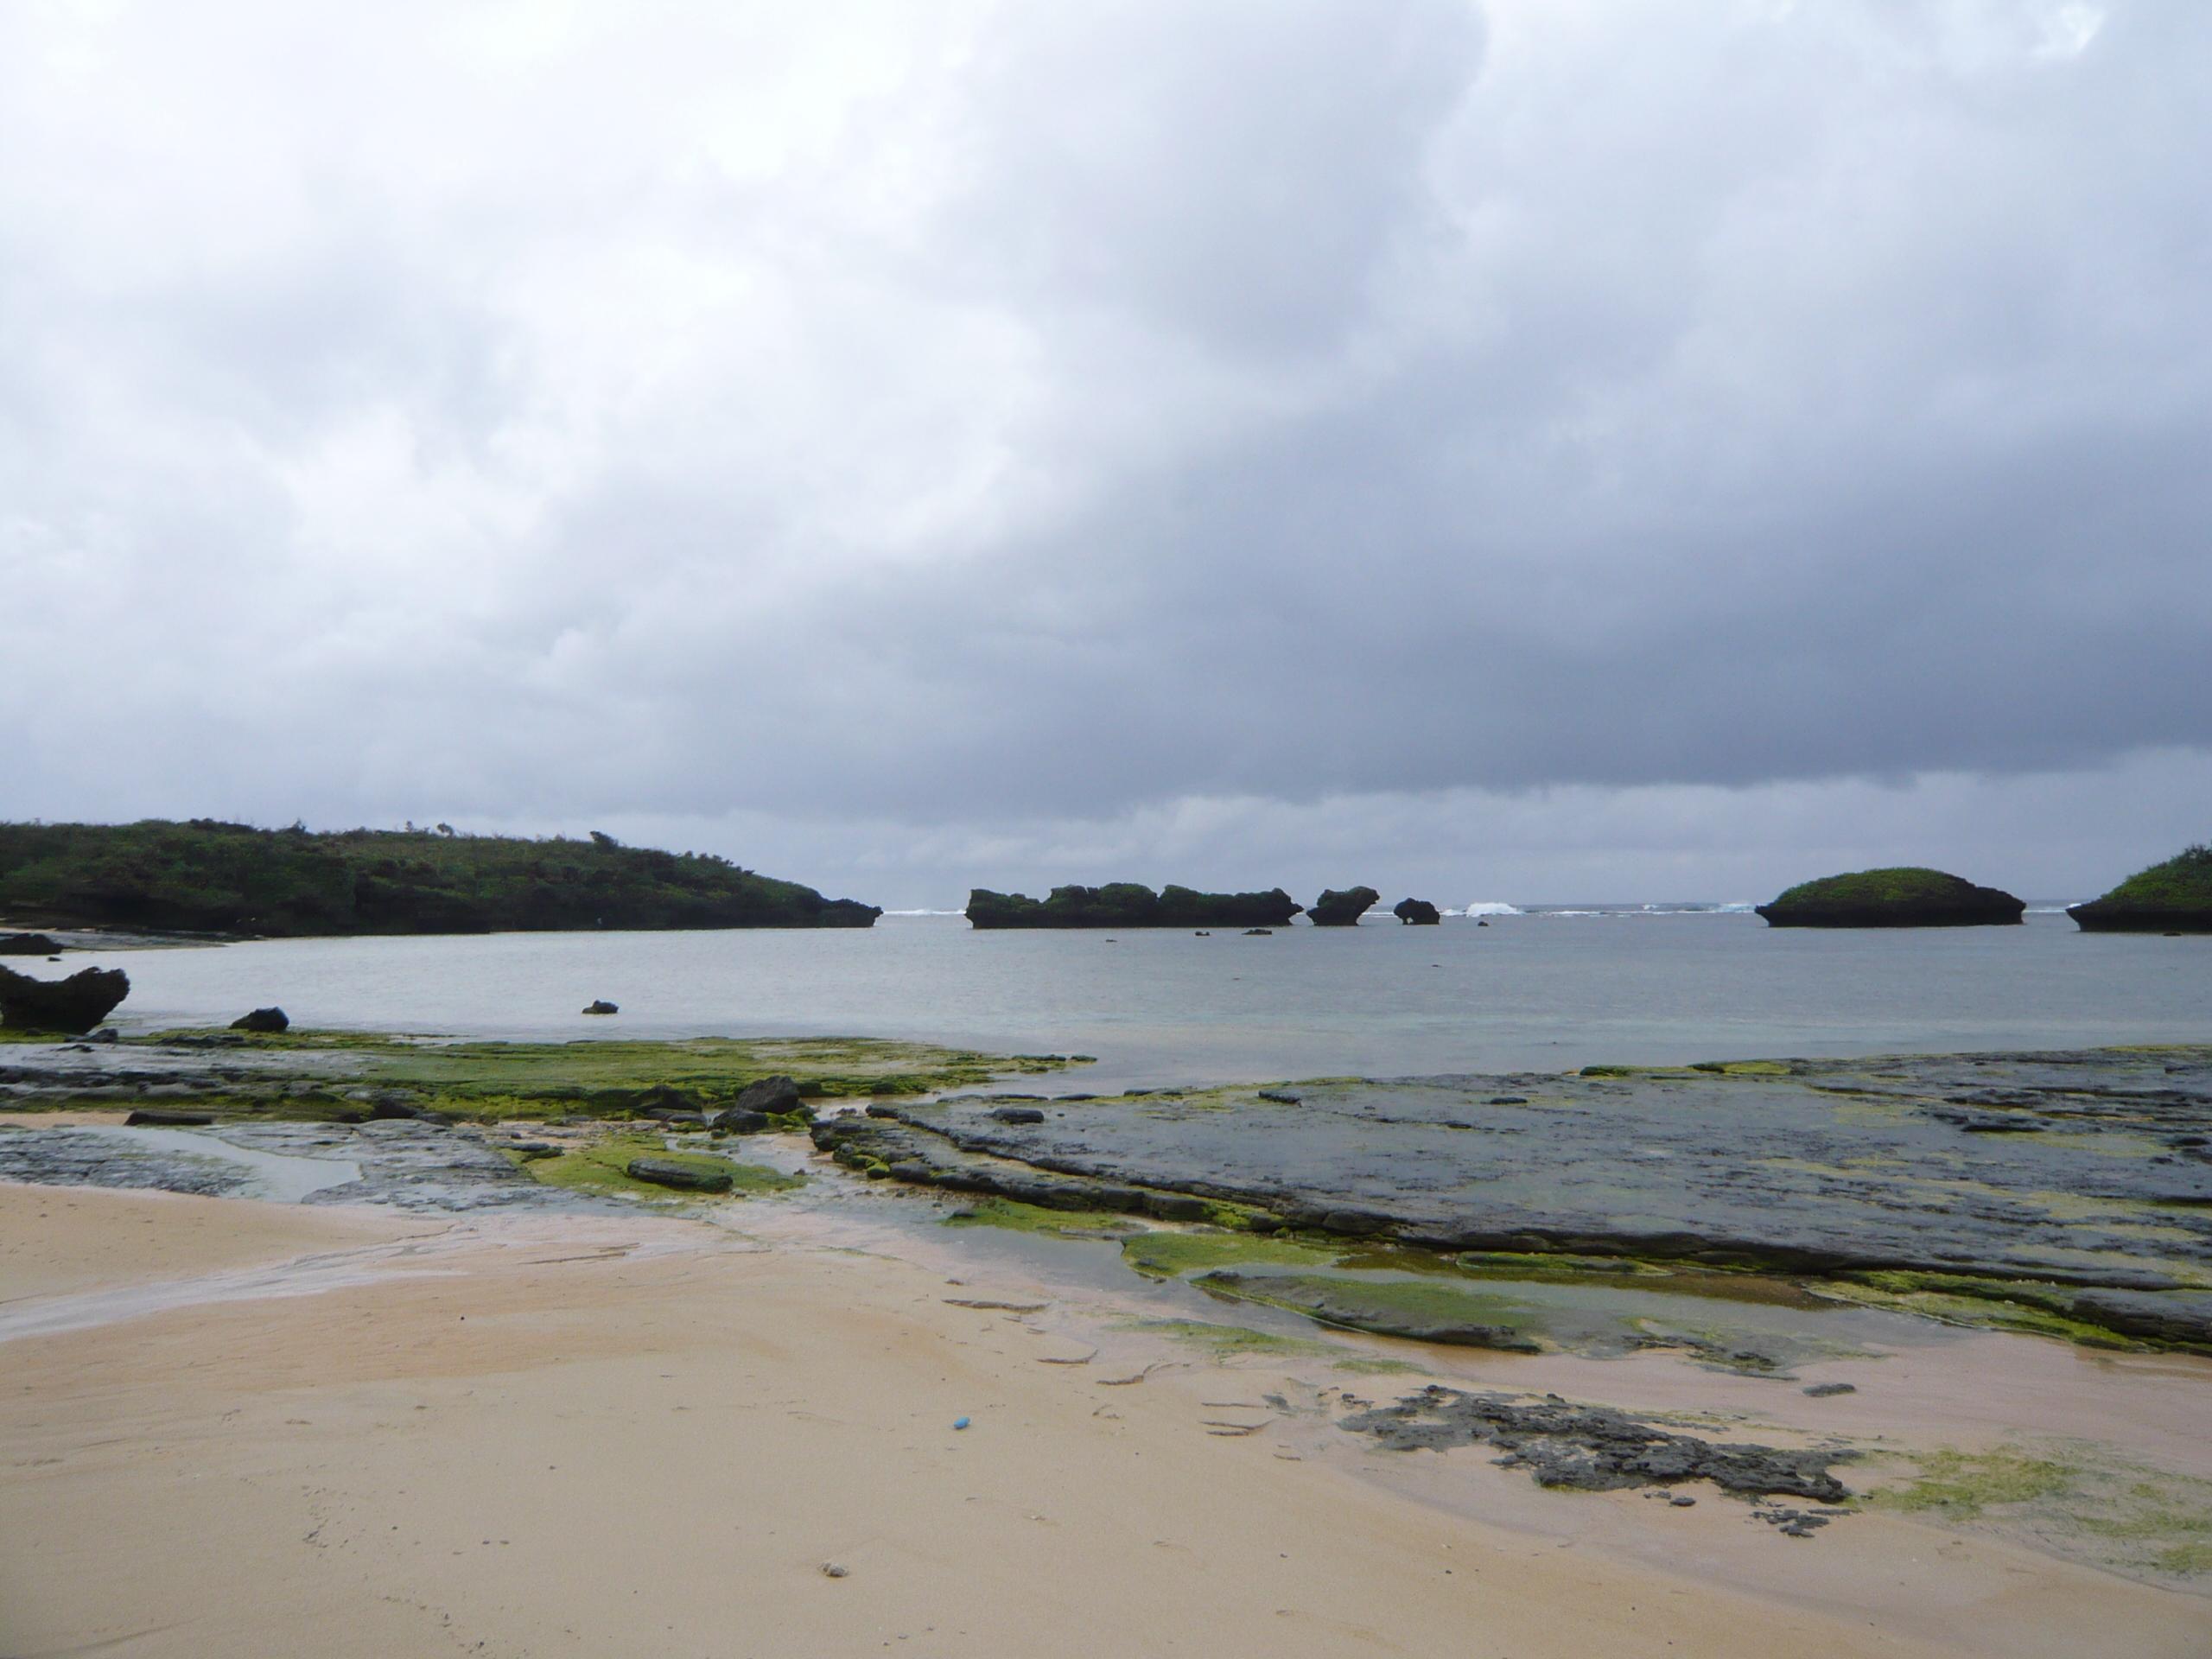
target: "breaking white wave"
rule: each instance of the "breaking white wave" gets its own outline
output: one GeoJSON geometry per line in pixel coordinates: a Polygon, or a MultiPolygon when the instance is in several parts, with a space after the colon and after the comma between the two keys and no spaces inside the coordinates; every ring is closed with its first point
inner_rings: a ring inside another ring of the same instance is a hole
{"type": "Polygon", "coordinates": [[[1512,905],[1497,901],[1478,901],[1471,903],[1462,909],[1447,909],[1444,914],[1472,918],[1521,915],[1525,912],[1512,905]]]}
{"type": "Polygon", "coordinates": [[[899,917],[950,917],[965,916],[965,909],[893,909],[883,912],[886,916],[899,917]]]}

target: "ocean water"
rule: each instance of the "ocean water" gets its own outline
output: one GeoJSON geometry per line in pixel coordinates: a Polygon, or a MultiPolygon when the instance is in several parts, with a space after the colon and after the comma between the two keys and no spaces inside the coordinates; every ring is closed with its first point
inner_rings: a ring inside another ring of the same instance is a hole
{"type": "Polygon", "coordinates": [[[531,1039],[711,1034],[880,1036],[1099,1057],[1065,1088],[1567,1068],[1582,1065],[2212,1040],[2212,938],[2085,934],[2048,909],[2018,927],[1891,931],[1777,931],[1736,907],[1625,906],[1454,917],[1437,927],[1287,928],[1265,938],[1167,931],[1121,932],[972,931],[957,916],[886,916],[873,930],[539,934],[275,941],[72,957],[125,968],[134,987],[117,1020],[127,1030],[223,1022],[255,1006],[281,1004],[299,1025],[531,1039]],[[602,996],[621,1006],[615,1018],[582,1017],[583,1004],[602,996]]]}

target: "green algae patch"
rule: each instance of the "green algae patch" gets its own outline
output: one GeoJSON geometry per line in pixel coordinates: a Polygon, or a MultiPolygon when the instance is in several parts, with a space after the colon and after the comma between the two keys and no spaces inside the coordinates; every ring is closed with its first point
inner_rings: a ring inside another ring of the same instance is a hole
{"type": "Polygon", "coordinates": [[[2112,1456],[2094,1444],[2068,1442],[2051,1446],[2008,1445],[1974,1451],[1947,1447],[1909,1455],[1915,1470],[1907,1479],[1870,1494],[1873,1505],[1951,1526],[2019,1537],[2057,1554],[2138,1577],[2188,1582],[2212,1577],[2212,1481],[2169,1472],[2112,1456]]]}
{"type": "Polygon", "coordinates": [[[1880,1503],[1908,1513],[1936,1513],[1952,1521],[1974,1520],[1993,1506],[2014,1506],[2056,1497],[2071,1491],[2077,1475],[2073,1464],[2004,1448],[1975,1453],[1946,1448],[1918,1456],[1919,1474],[1904,1486],[1878,1495],[1880,1503]]]}
{"type": "Polygon", "coordinates": [[[1344,1351],[1332,1344],[1243,1327],[1192,1320],[1139,1319],[1124,1322],[1120,1327],[1160,1336],[1205,1351],[1218,1360],[1250,1354],[1288,1358],[1321,1357],[1340,1354],[1344,1351]]]}
{"type": "MultiPolygon", "coordinates": [[[[187,1029],[128,1041],[205,1048],[230,1077],[223,1091],[252,1099],[257,1116],[363,1116],[374,1092],[394,1091],[410,1107],[480,1122],[631,1116],[671,1106],[703,1112],[729,1105],[747,1085],[777,1074],[792,1076],[802,1096],[817,1099],[910,1096],[988,1084],[999,1077],[1051,1073],[1073,1062],[1061,1056],[1007,1057],[926,1044],[860,1038],[631,1039],[585,1039],[556,1043],[449,1040],[422,1035],[294,1029],[279,1034],[187,1029]],[[303,1090],[354,1099],[321,1114],[295,1109],[288,1101],[303,1090]]],[[[777,1127],[804,1129],[804,1113],[777,1127]]]]}
{"type": "Polygon", "coordinates": [[[1362,1274],[1331,1275],[1243,1272],[1224,1268],[1204,1274],[1192,1282],[1207,1294],[1297,1312],[1325,1325],[1405,1339],[1523,1352],[1541,1352],[1545,1345],[1535,1335],[1543,1315],[1524,1302],[1431,1279],[1388,1278],[1362,1274]]]}
{"type": "Polygon", "coordinates": [[[731,1196],[744,1197],[788,1191],[804,1185],[804,1175],[791,1175],[765,1166],[744,1164],[713,1154],[668,1150],[658,1136],[618,1135],[549,1158],[517,1159],[534,1179],[555,1187],[603,1192],[621,1192],[660,1202],[684,1202],[687,1197],[655,1185],[633,1179],[626,1172],[632,1159],[646,1158],[710,1173],[728,1173],[732,1180],[731,1196]]]}
{"type": "Polygon", "coordinates": [[[558,1044],[473,1043],[397,1045],[378,1053],[364,1077],[372,1082],[424,1087],[461,1098],[524,1096],[588,1103],[672,1087],[717,1102],[756,1080],[780,1073],[794,1077],[802,1094],[823,1097],[876,1094],[914,1094],[984,1084],[999,1075],[1052,1071],[1066,1062],[1044,1058],[1019,1059],[929,1045],[855,1038],[796,1039],[704,1038],[664,1041],[582,1039],[558,1044]]]}
{"type": "Polygon", "coordinates": [[[1429,1375],[1429,1369],[1405,1360],[1379,1356],[1354,1356],[1336,1362],[1332,1369],[1342,1372],[1368,1375],[1429,1375]]]}
{"type": "Polygon", "coordinates": [[[1056,1210],[1000,1198],[993,1198],[969,1204],[945,1217],[943,1224],[953,1227],[993,1227],[1012,1231],[1060,1236],[1092,1237],[1121,1236],[1141,1225],[1128,1217],[1116,1211],[1056,1210]]]}
{"type": "Polygon", "coordinates": [[[2037,1281],[1992,1280],[1969,1275],[1908,1270],[1860,1272],[1822,1284],[1824,1296],[1905,1312],[1947,1324],[2052,1338],[2087,1347],[2118,1350],[2194,1349],[2188,1344],[2169,1344],[2117,1332],[2075,1313],[2079,1290],[2037,1281]]]}
{"type": "Polygon", "coordinates": [[[1187,1274],[1244,1265],[1327,1266],[1341,1259],[1344,1250],[1300,1243],[1290,1239],[1235,1232],[1154,1230],[1123,1239],[1122,1247],[1124,1261],[1135,1271],[1154,1277],[1179,1277],[1187,1274]]]}

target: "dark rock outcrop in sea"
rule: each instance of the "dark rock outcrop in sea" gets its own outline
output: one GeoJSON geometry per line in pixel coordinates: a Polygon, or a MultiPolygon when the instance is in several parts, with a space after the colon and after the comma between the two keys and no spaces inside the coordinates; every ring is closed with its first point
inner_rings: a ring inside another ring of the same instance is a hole
{"type": "Polygon", "coordinates": [[[0,957],[49,957],[58,955],[65,947],[46,934],[32,932],[0,933],[0,957]]]}
{"type": "Polygon", "coordinates": [[[2212,932],[2212,846],[2196,845],[2158,865],[2139,872],[2097,899],[2070,907],[2068,912],[2085,931],[2212,932]]]}
{"type": "Polygon", "coordinates": [[[95,1028],[129,995],[129,979],[121,969],[88,968],[59,981],[41,980],[0,967],[0,1026],[19,1030],[80,1033],[95,1028]]]}
{"type": "Polygon", "coordinates": [[[1355,926],[1363,915],[1378,901],[1380,895],[1374,888],[1361,886],[1345,891],[1325,890],[1309,912],[1310,919],[1315,926],[1355,926]]]}
{"type": "Polygon", "coordinates": [[[1409,897],[1400,901],[1392,910],[1402,925],[1433,925],[1440,924],[1441,916],[1438,907],[1429,901],[1409,897]]]}
{"type": "Polygon", "coordinates": [[[280,1034],[289,1030],[291,1022],[281,1006],[255,1008],[231,1023],[230,1029],[264,1034],[280,1034]]]}
{"type": "Polygon", "coordinates": [[[607,1016],[620,1014],[619,1005],[604,999],[595,999],[580,1011],[585,1015],[607,1016]]]}
{"type": "Polygon", "coordinates": [[[990,1096],[889,1104],[815,1126],[817,1144],[904,1179],[1040,1205],[1168,1216],[1221,1203],[1249,1210],[1250,1224],[1382,1240],[1439,1251],[1573,1255],[1762,1270],[1894,1294],[1968,1298],[2032,1329],[2065,1322],[2212,1351],[2212,1048],[1755,1063],[1700,1068],[1301,1084],[1296,1090],[1233,1089],[1046,1105],[1041,1123],[1007,1122],[990,1096]],[[1990,1134],[1986,1116],[2056,1132],[1990,1134]]]}
{"type": "Polygon", "coordinates": [[[2020,924],[2025,902],[2000,890],[1976,886],[1957,876],[1925,868],[1905,867],[1865,871],[1820,879],[1795,886],[1756,911],[1772,927],[1866,928],[1937,927],[2020,924]]]}
{"type": "Polygon", "coordinates": [[[1171,884],[1157,893],[1140,884],[1122,882],[1092,887],[1069,886],[1057,887],[1041,902],[1020,893],[1005,894],[982,888],[972,890],[965,913],[975,929],[1085,929],[1100,928],[1274,926],[1285,925],[1303,908],[1279,887],[1264,893],[1208,893],[1171,884]]]}

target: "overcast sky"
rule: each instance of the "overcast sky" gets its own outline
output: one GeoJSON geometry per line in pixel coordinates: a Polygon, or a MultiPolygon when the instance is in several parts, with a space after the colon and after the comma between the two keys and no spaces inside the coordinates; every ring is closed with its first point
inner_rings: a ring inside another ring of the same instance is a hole
{"type": "Polygon", "coordinates": [[[2082,898],[2212,827],[2212,8],[2186,0],[1289,0],[301,5],[293,0],[0,3],[0,817],[190,816],[614,833],[706,850],[893,906],[960,904],[968,887],[1127,878],[1313,890],[1359,881],[1440,900],[1764,897],[1791,879],[1876,862],[1934,861],[2037,897],[2082,898]]]}

